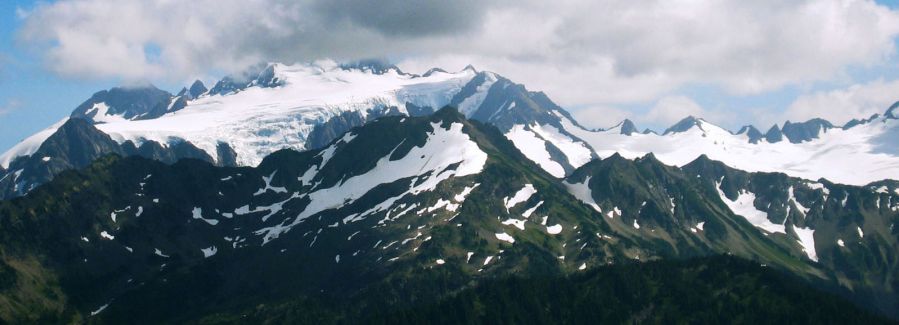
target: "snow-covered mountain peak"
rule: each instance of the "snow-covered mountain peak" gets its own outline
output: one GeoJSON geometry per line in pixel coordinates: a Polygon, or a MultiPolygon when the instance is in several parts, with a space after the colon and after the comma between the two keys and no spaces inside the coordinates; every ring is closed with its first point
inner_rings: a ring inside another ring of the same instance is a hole
{"type": "Polygon", "coordinates": [[[387,72],[392,71],[398,74],[407,74],[398,67],[384,60],[372,59],[367,60],[363,60],[350,63],[340,64],[339,66],[344,69],[351,70],[359,70],[364,72],[368,72],[376,74],[382,74],[387,72]]]}
{"type": "Polygon", "coordinates": [[[196,80],[190,87],[188,90],[188,94],[193,98],[199,97],[200,95],[205,94],[208,90],[208,88],[200,80],[196,80]]]}
{"type": "Polygon", "coordinates": [[[750,142],[756,142],[764,136],[755,126],[751,125],[746,125],[738,129],[740,130],[734,134],[739,135],[746,135],[750,140],[750,142]]]}
{"type": "Polygon", "coordinates": [[[630,120],[628,119],[623,120],[618,126],[620,129],[621,134],[630,135],[639,132],[636,127],[634,123],[630,120]]]}
{"type": "Polygon", "coordinates": [[[614,132],[626,135],[631,135],[635,133],[639,133],[639,131],[634,123],[629,119],[625,119],[614,126],[604,129],[594,129],[594,131],[614,132]]]}
{"type": "Polygon", "coordinates": [[[209,94],[214,95],[224,95],[239,92],[251,87],[259,87],[274,88],[282,85],[282,79],[279,72],[282,70],[283,65],[279,63],[267,63],[253,66],[240,73],[230,75],[225,77],[219,81],[209,90],[209,94]]]}
{"type": "MultiPolygon", "coordinates": [[[[882,118],[861,120],[845,127],[836,127],[822,119],[776,125],[764,133],[749,125],[735,133],[699,117],[689,116],[669,128],[662,134],[639,132],[633,122],[626,120],[607,130],[587,130],[542,92],[534,91],[492,72],[477,70],[470,66],[455,73],[435,68],[421,75],[406,73],[395,66],[381,61],[363,61],[344,65],[329,59],[295,64],[272,63],[260,64],[244,72],[222,78],[209,90],[199,81],[175,95],[151,87],[139,89],[114,89],[97,93],[77,109],[71,117],[90,119],[99,130],[123,145],[130,141],[135,148],[148,143],[165,150],[180,143],[187,143],[219,164],[254,166],[270,153],[285,148],[301,150],[322,148],[347,131],[377,118],[390,115],[418,116],[431,114],[446,106],[454,107],[467,118],[494,125],[524,154],[554,176],[561,178],[591,160],[617,154],[632,159],[651,153],[663,163],[681,166],[703,155],[747,171],[784,172],[793,176],[853,184],[862,184],[886,178],[899,178],[899,153],[893,139],[899,126],[892,106],[882,118]]],[[[56,130],[54,126],[0,156],[1,166],[7,169],[12,159],[34,153],[44,140],[56,130]]]]}
{"type": "Polygon", "coordinates": [[[828,128],[822,119],[785,125],[786,132],[776,125],[761,138],[748,127],[736,134],[706,121],[696,118],[688,118],[676,125],[681,132],[667,132],[663,135],[647,134],[633,134],[629,136],[613,131],[589,131],[562,120],[565,130],[588,145],[600,157],[608,157],[616,153],[632,160],[651,152],[661,161],[670,165],[682,166],[704,154],[712,159],[724,162],[729,166],[746,171],[781,172],[793,176],[811,179],[825,178],[832,182],[857,185],[862,185],[882,179],[899,179],[899,152],[895,144],[895,135],[899,127],[899,119],[882,119],[880,123],[863,123],[850,128],[828,128]],[[818,131],[816,136],[807,136],[806,131],[818,131]],[[788,132],[794,141],[788,141],[788,132]]]}
{"type": "Polygon", "coordinates": [[[662,133],[665,135],[676,133],[680,133],[685,132],[695,127],[701,126],[703,120],[691,115],[684,118],[667,129],[662,133]]]}
{"type": "Polygon", "coordinates": [[[425,72],[422,76],[427,77],[435,73],[447,73],[447,71],[443,69],[434,67],[436,68],[432,68],[425,72]]]}
{"type": "Polygon", "coordinates": [[[709,122],[704,119],[692,116],[688,116],[668,129],[662,134],[664,136],[672,135],[680,133],[695,133],[702,137],[714,139],[722,139],[730,137],[734,135],[731,131],[717,125],[709,122]]]}
{"type": "MultiPolygon", "coordinates": [[[[120,143],[130,141],[139,146],[149,140],[165,145],[187,141],[214,157],[221,142],[235,150],[238,165],[255,165],[269,153],[285,148],[304,149],[308,139],[317,127],[345,114],[354,114],[363,120],[389,114],[421,115],[421,111],[409,112],[408,107],[427,108],[426,114],[448,105],[477,74],[467,70],[455,73],[435,71],[427,76],[408,75],[394,68],[376,74],[370,69],[345,68],[333,61],[319,61],[311,63],[290,65],[273,63],[256,66],[254,71],[222,78],[210,91],[198,96],[176,96],[153,87],[140,89],[118,88],[99,92],[75,110],[71,117],[91,120],[102,131],[120,143]]],[[[2,155],[5,167],[16,157],[33,153],[46,137],[56,131],[53,127],[2,155]]],[[[476,98],[465,102],[475,108],[484,88],[469,95],[476,98]]],[[[196,83],[190,88],[198,92],[206,86],[196,83]]],[[[355,124],[338,129],[338,134],[355,124]]],[[[496,80],[495,74],[482,74],[496,80]]],[[[331,138],[317,140],[326,144],[331,138]]]]}
{"type": "Polygon", "coordinates": [[[899,119],[899,117],[895,111],[899,105],[899,100],[892,105],[888,108],[888,110],[884,114],[886,118],[895,119],[899,119]]]}
{"type": "Polygon", "coordinates": [[[159,89],[152,85],[145,85],[137,87],[117,87],[107,90],[100,91],[94,94],[87,100],[80,105],[72,112],[71,117],[76,118],[83,118],[97,122],[106,122],[110,120],[122,119],[126,120],[146,118],[151,118],[162,114],[172,97],[170,93],[159,89]]]}
{"type": "Polygon", "coordinates": [[[270,64],[251,81],[240,87],[234,87],[233,78],[227,78],[217,84],[209,95],[188,101],[183,109],[149,120],[108,123],[97,127],[119,141],[131,140],[137,143],[150,139],[165,144],[179,138],[188,141],[207,152],[213,152],[218,142],[228,143],[237,152],[239,165],[255,165],[267,154],[283,148],[303,149],[310,132],[318,125],[347,112],[359,113],[364,120],[370,114],[384,114],[389,110],[407,114],[407,105],[436,108],[446,106],[451,99],[474,75],[470,73],[435,73],[427,77],[409,76],[392,69],[377,75],[368,70],[344,69],[336,64],[319,63],[291,65],[270,64]],[[230,91],[217,90],[234,89],[230,91]]]}
{"type": "Polygon", "coordinates": [[[499,79],[496,74],[487,72],[483,73],[474,72],[474,69],[464,69],[458,73],[474,74],[474,76],[471,83],[461,90],[459,98],[465,98],[460,102],[457,105],[458,110],[463,114],[470,117],[479,108],[486,98],[490,89],[499,79]]]}
{"type": "Polygon", "coordinates": [[[789,121],[785,122],[781,130],[790,142],[797,143],[808,141],[818,138],[822,134],[835,127],[830,122],[820,118],[816,118],[800,123],[793,123],[789,121]]]}
{"type": "MultiPolygon", "coordinates": [[[[100,92],[78,108],[72,117],[89,119],[102,132],[121,144],[132,143],[136,148],[151,142],[161,150],[185,142],[212,157],[217,164],[223,149],[234,165],[256,165],[268,154],[284,148],[301,150],[319,148],[351,128],[386,115],[426,116],[445,106],[457,107],[466,117],[495,124],[505,130],[516,124],[536,122],[557,124],[555,112],[561,109],[541,93],[534,93],[494,73],[469,68],[454,72],[434,68],[422,75],[405,73],[395,66],[379,62],[359,62],[352,64],[341,64],[332,60],[322,60],[308,63],[286,64],[273,62],[256,65],[243,72],[224,77],[207,90],[203,82],[196,82],[175,95],[151,87],[128,96],[109,96],[122,92],[117,89],[100,92]]],[[[53,127],[2,155],[5,168],[17,157],[33,154],[47,136],[59,127],[53,127]]]]}

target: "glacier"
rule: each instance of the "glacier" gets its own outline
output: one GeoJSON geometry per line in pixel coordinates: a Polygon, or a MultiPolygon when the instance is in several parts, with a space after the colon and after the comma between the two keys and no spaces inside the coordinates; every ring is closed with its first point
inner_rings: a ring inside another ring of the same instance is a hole
{"type": "MultiPolygon", "coordinates": [[[[271,80],[260,83],[252,82],[245,88],[211,90],[199,95],[186,97],[183,109],[171,110],[177,97],[173,97],[168,111],[158,117],[145,119],[111,115],[114,110],[104,103],[94,103],[86,109],[93,115],[94,126],[120,144],[130,141],[138,145],[152,140],[168,147],[186,141],[215,158],[220,143],[227,144],[235,153],[237,166],[256,166],[266,156],[280,149],[306,150],[313,129],[346,113],[377,117],[389,111],[393,114],[416,115],[409,107],[437,109],[454,104],[468,117],[497,125],[516,148],[554,177],[561,178],[595,158],[605,158],[617,153],[630,160],[651,153],[666,165],[683,166],[703,155],[738,169],[751,172],[778,172],[811,180],[826,179],[832,182],[853,185],[863,185],[883,179],[899,179],[899,121],[890,109],[886,114],[842,127],[820,128],[817,136],[796,142],[753,138],[747,133],[735,133],[702,119],[686,119],[663,134],[632,132],[633,124],[627,121],[607,130],[591,130],[582,126],[541,92],[530,92],[493,72],[479,72],[472,68],[450,73],[435,68],[423,75],[407,74],[395,68],[378,71],[362,68],[347,68],[329,59],[315,62],[289,65],[274,62],[267,65],[271,80]]],[[[7,169],[15,158],[34,154],[43,142],[64,123],[64,119],[54,125],[31,136],[0,155],[0,166],[7,169]]]]}

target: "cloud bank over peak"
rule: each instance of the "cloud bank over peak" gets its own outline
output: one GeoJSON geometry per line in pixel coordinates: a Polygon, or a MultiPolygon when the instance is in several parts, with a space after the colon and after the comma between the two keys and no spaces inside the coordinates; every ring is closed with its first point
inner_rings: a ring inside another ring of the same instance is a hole
{"type": "MultiPolygon", "coordinates": [[[[186,80],[212,72],[229,73],[261,61],[300,62],[322,59],[353,60],[375,57],[390,58],[405,70],[419,72],[435,66],[456,69],[470,63],[481,69],[493,70],[535,89],[543,90],[565,107],[606,107],[637,103],[650,105],[674,94],[682,86],[698,83],[714,85],[733,95],[759,94],[785,87],[841,78],[851,67],[876,67],[894,58],[899,26],[899,13],[869,0],[763,1],[536,1],[408,1],[316,0],[200,0],[188,2],[169,0],[106,1],[102,0],[62,0],[23,9],[19,40],[42,55],[46,68],[71,78],[98,78],[186,80]]],[[[669,120],[659,113],[656,123],[669,120]]]]}
{"type": "Polygon", "coordinates": [[[784,114],[784,120],[803,121],[809,116],[817,116],[828,120],[836,124],[841,125],[853,119],[867,118],[875,114],[883,114],[887,108],[899,100],[899,80],[887,82],[882,79],[863,84],[856,84],[843,89],[815,92],[801,96],[787,108],[784,114]]]}
{"type": "Polygon", "coordinates": [[[479,24],[482,18],[475,1],[422,1],[409,4],[397,0],[374,2],[350,0],[321,1],[251,0],[201,0],[197,1],[145,0],[111,2],[99,0],[63,0],[47,4],[40,4],[20,16],[25,20],[18,39],[42,52],[47,68],[66,76],[80,78],[103,78],[110,77],[128,79],[184,78],[212,70],[235,72],[261,61],[310,61],[322,58],[352,59],[406,53],[415,43],[432,41],[453,34],[463,33],[479,24]]]}

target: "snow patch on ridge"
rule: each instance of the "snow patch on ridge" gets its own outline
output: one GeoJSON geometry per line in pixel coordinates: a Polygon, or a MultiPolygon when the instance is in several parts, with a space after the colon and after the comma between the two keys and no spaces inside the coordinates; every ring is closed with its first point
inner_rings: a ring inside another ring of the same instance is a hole
{"type": "Polygon", "coordinates": [[[266,187],[260,189],[252,195],[257,196],[263,194],[269,191],[272,191],[276,193],[286,193],[287,191],[285,187],[276,187],[271,185],[272,180],[277,173],[277,169],[268,176],[264,176],[262,177],[266,187]]]}
{"type": "Polygon", "coordinates": [[[770,221],[766,212],[756,209],[754,205],[755,198],[755,194],[745,190],[741,190],[736,200],[732,201],[726,197],[725,193],[720,188],[722,183],[716,182],[716,189],[721,199],[731,210],[735,214],[743,217],[753,225],[770,233],[786,233],[784,225],[775,224],[770,221]]]}
{"type": "Polygon", "coordinates": [[[217,225],[219,221],[214,219],[209,219],[203,218],[202,213],[202,209],[198,207],[194,207],[192,211],[192,218],[201,220],[211,225],[217,225]]]}
{"type": "Polygon", "coordinates": [[[484,82],[477,86],[475,93],[463,100],[458,106],[459,112],[467,116],[470,116],[479,109],[493,84],[497,82],[497,76],[493,73],[486,72],[484,82]]]}
{"type": "Polygon", "coordinates": [[[816,254],[814,236],[813,238],[814,230],[809,228],[802,228],[794,226],[793,229],[797,235],[799,244],[803,247],[804,252],[807,254],[808,258],[818,263],[818,258],[816,254]]]}
{"type": "Polygon", "coordinates": [[[210,247],[201,249],[202,252],[204,256],[204,258],[208,258],[213,256],[218,252],[217,247],[213,246],[210,247]]]}
{"type": "Polygon", "coordinates": [[[565,170],[559,163],[553,160],[549,152],[547,151],[545,141],[541,139],[532,131],[526,130],[524,125],[515,125],[505,136],[514,144],[517,149],[529,159],[537,164],[546,171],[555,177],[560,178],[565,177],[565,170]]]}
{"type": "Polygon", "coordinates": [[[512,236],[504,232],[502,233],[497,233],[495,234],[496,238],[502,241],[505,241],[511,244],[514,244],[515,240],[512,236]]]}
{"type": "Polygon", "coordinates": [[[525,224],[526,220],[522,220],[510,218],[502,222],[503,225],[511,225],[521,230],[525,230],[525,224]]]}
{"type": "Polygon", "coordinates": [[[794,192],[794,189],[791,185],[788,189],[788,204],[791,203],[795,205],[799,210],[800,214],[804,217],[809,213],[810,209],[811,208],[807,208],[801,204],[796,200],[794,192]]]}
{"type": "Polygon", "coordinates": [[[104,102],[94,103],[91,109],[85,112],[86,115],[94,114],[91,118],[94,122],[101,123],[111,123],[129,121],[121,115],[109,114],[109,107],[107,103],[104,102]]]}
{"type": "Polygon", "coordinates": [[[458,194],[453,197],[455,201],[460,203],[464,202],[467,197],[476,187],[480,185],[480,183],[477,183],[470,187],[466,186],[461,193],[458,194]]]}
{"type": "Polygon", "coordinates": [[[537,192],[532,184],[526,184],[523,188],[516,192],[512,197],[508,197],[504,199],[504,205],[507,211],[512,208],[519,204],[527,201],[531,196],[537,192]]]}
{"type": "Polygon", "coordinates": [[[551,143],[563,153],[568,160],[569,164],[576,168],[581,166],[593,159],[592,151],[581,142],[575,142],[568,136],[564,134],[557,128],[551,125],[532,124],[530,129],[541,138],[551,143]]]}
{"type": "Polygon", "coordinates": [[[563,182],[570,194],[582,202],[593,208],[593,209],[599,213],[602,213],[602,210],[592,197],[592,191],[588,186],[591,176],[587,176],[583,182],[579,183],[569,183],[567,180],[563,182]]]}
{"type": "Polygon", "coordinates": [[[558,224],[551,226],[547,226],[546,229],[547,233],[551,235],[555,235],[560,234],[563,229],[563,226],[559,224],[558,224]]]}
{"type": "Polygon", "coordinates": [[[110,304],[111,303],[106,303],[95,310],[90,312],[90,316],[95,316],[99,314],[105,310],[110,304]]]}
{"type": "Polygon", "coordinates": [[[522,215],[525,218],[529,218],[536,210],[538,208],[544,203],[544,201],[540,201],[534,206],[523,212],[522,215]]]}
{"type": "Polygon", "coordinates": [[[459,123],[453,123],[446,129],[442,128],[439,123],[431,123],[433,131],[429,132],[425,144],[420,147],[414,147],[403,157],[397,160],[390,160],[392,152],[381,158],[372,170],[360,175],[354,176],[332,187],[314,191],[308,195],[311,201],[298,216],[292,219],[286,219],[280,224],[260,229],[253,233],[263,236],[263,245],[276,238],[281,234],[288,231],[309,217],[329,209],[337,209],[352,203],[377,186],[420,175],[431,174],[426,180],[412,183],[408,191],[396,197],[386,200],[371,210],[361,214],[348,217],[344,222],[358,220],[368,214],[388,209],[397,200],[408,194],[414,195],[435,189],[439,183],[451,177],[458,177],[476,174],[482,172],[487,160],[487,155],[462,131],[463,125],[459,123]],[[451,171],[448,167],[458,163],[457,167],[451,171]]]}

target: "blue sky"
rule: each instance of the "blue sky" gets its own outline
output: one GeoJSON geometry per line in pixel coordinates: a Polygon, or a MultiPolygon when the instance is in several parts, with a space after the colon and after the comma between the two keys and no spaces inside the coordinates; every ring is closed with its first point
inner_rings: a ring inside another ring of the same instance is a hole
{"type": "Polygon", "coordinates": [[[781,5],[776,1],[757,5],[738,2],[661,2],[570,1],[554,6],[541,1],[522,1],[513,6],[491,1],[424,2],[421,12],[371,15],[372,11],[403,7],[403,1],[385,1],[374,7],[308,7],[285,0],[264,0],[251,3],[236,0],[177,2],[149,0],[114,2],[95,0],[50,1],[0,0],[0,152],[64,117],[94,92],[127,83],[148,81],[172,93],[195,78],[209,81],[258,61],[303,62],[327,57],[342,60],[376,57],[394,58],[403,69],[421,72],[434,65],[452,70],[470,64],[499,73],[534,90],[546,91],[555,101],[572,111],[582,124],[594,127],[610,126],[626,117],[643,127],[662,129],[690,113],[732,129],[751,122],[763,130],[786,119],[799,120],[821,116],[840,123],[849,118],[882,111],[899,97],[899,61],[896,54],[899,43],[899,0],[882,1],[836,0],[781,5]],[[650,13],[654,24],[618,21],[614,9],[650,13]]]}
{"type": "Polygon", "coordinates": [[[34,1],[14,0],[0,1],[0,68],[0,147],[0,151],[4,151],[22,139],[38,131],[63,118],[93,93],[116,84],[117,80],[85,80],[61,77],[43,68],[38,54],[22,47],[16,40],[16,32],[20,26],[21,22],[16,13],[17,8],[33,6],[34,1]]]}

